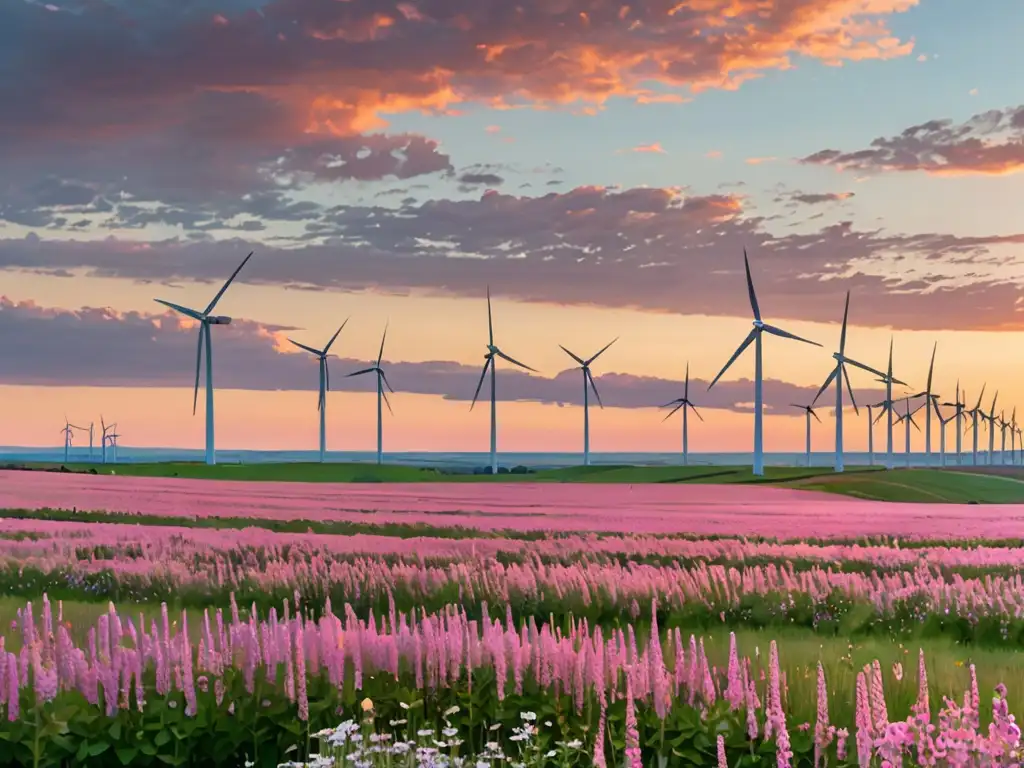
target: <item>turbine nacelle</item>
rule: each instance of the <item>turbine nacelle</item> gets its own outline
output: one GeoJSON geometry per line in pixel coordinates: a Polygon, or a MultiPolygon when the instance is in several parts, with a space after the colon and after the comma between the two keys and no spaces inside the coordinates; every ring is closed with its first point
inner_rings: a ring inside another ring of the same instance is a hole
{"type": "Polygon", "coordinates": [[[228,316],[208,316],[205,320],[206,323],[213,325],[230,325],[232,322],[232,318],[228,316]]]}

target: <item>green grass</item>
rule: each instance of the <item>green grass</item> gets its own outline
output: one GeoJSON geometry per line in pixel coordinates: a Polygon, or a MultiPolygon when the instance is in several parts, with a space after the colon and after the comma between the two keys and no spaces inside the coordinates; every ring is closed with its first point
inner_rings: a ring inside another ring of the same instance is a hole
{"type": "MultiPolygon", "coordinates": [[[[950,503],[1024,503],[1024,471],[1019,475],[959,469],[899,469],[888,472],[876,467],[853,467],[838,475],[826,468],[767,467],[764,476],[754,476],[749,467],[721,466],[609,466],[569,467],[518,474],[480,475],[407,466],[348,463],[324,463],[222,464],[182,463],[123,464],[100,466],[87,464],[69,465],[70,470],[80,472],[110,472],[128,476],[172,477],[221,480],[355,483],[468,482],[595,483],[643,484],[654,483],[681,484],[760,484],[826,492],[879,501],[950,503]]],[[[55,469],[57,465],[25,465],[35,469],[55,469]]]]}
{"type": "Polygon", "coordinates": [[[900,502],[965,503],[1024,503],[1024,481],[994,474],[976,474],[965,471],[948,471],[936,469],[902,469],[889,472],[851,473],[814,478],[794,482],[789,486],[812,490],[823,491],[872,500],[900,502]]]}

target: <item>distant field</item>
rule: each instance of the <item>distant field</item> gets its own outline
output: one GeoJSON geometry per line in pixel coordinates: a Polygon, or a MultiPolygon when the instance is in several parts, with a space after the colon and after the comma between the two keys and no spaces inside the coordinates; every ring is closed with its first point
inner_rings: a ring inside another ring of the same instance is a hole
{"type": "MultiPolygon", "coordinates": [[[[967,467],[935,469],[899,469],[887,471],[877,467],[855,467],[837,475],[827,468],[767,467],[763,477],[754,476],[749,467],[721,466],[656,467],[626,466],[571,467],[523,473],[505,473],[490,475],[440,471],[436,469],[393,465],[334,463],[225,464],[210,466],[200,463],[153,463],[108,465],[80,464],[67,467],[73,472],[115,473],[122,476],[277,482],[327,483],[511,483],[722,484],[760,484],[825,492],[878,501],[929,503],[1024,503],[1024,467],[967,467]]],[[[56,470],[55,465],[27,465],[25,469],[56,470]]]]}

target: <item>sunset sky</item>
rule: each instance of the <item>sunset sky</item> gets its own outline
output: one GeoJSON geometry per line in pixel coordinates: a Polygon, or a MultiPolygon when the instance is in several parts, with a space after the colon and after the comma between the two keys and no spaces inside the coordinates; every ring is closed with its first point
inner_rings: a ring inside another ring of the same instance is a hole
{"type": "MultiPolygon", "coordinates": [[[[1024,398],[1024,219],[1023,3],[1011,0],[669,0],[343,0],[9,0],[0,6],[0,385],[0,445],[56,445],[65,414],[77,424],[116,419],[124,446],[203,446],[203,401],[192,416],[196,329],[152,300],[157,297],[202,310],[248,251],[256,252],[216,310],[236,319],[230,327],[213,327],[218,448],[316,448],[317,361],[284,339],[321,347],[348,316],[331,361],[327,446],[340,451],[375,447],[373,377],[344,378],[376,355],[385,323],[390,323],[384,356],[395,414],[385,416],[385,450],[488,450],[487,407],[469,408],[487,349],[486,287],[492,290],[497,345],[541,373],[498,367],[500,450],[567,451],[581,446],[582,378],[559,344],[584,357],[620,337],[593,368],[605,409],[592,408],[593,451],[667,451],[679,448],[679,423],[653,407],[681,396],[688,362],[691,397],[707,421],[691,420],[691,451],[750,450],[753,350],[709,392],[707,386],[751,327],[742,260],[746,247],[764,319],[824,345],[824,350],[773,337],[765,340],[766,451],[803,450],[804,420],[792,403],[809,402],[831,369],[846,290],[852,291],[847,354],[884,371],[890,338],[895,338],[895,375],[922,390],[936,340],[936,390],[952,401],[958,377],[972,406],[984,382],[1007,413],[1024,398]]],[[[827,451],[832,440],[831,391],[822,397],[815,447],[827,451]]],[[[868,373],[850,372],[860,405],[884,396],[868,373]]],[[[847,448],[866,447],[866,417],[849,411],[847,448]]]]}

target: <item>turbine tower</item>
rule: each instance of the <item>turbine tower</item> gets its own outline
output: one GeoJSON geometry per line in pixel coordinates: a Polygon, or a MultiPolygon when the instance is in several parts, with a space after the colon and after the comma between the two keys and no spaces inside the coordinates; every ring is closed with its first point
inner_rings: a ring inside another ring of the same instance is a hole
{"type": "Polygon", "coordinates": [[[945,467],[946,463],[945,457],[946,455],[946,442],[945,438],[946,432],[946,425],[953,420],[960,421],[955,413],[944,418],[938,410],[936,412],[939,420],[940,438],[940,466],[945,467]]]}
{"type": "Polygon", "coordinates": [[[818,343],[808,340],[766,323],[762,319],[750,271],[746,250],[744,248],[744,262],[749,299],[754,319],[752,329],[716,377],[708,386],[709,391],[751,343],[755,343],[754,425],[753,475],[764,475],[763,442],[763,376],[762,353],[762,336],[765,332],[779,337],[792,339],[820,347],[818,343]]]}
{"type": "Polygon", "coordinates": [[[868,443],[868,462],[869,466],[874,466],[873,426],[874,423],[872,410],[875,406],[869,404],[866,407],[867,411],[868,443]]]}
{"type": "Polygon", "coordinates": [[[372,373],[376,374],[377,406],[377,463],[382,465],[383,461],[382,402],[387,405],[389,411],[393,416],[393,412],[384,389],[385,384],[392,393],[395,392],[387,380],[381,364],[388,325],[386,324],[382,338],[379,354],[375,365],[349,374],[347,378],[372,373]]]}
{"type": "Polygon", "coordinates": [[[1000,429],[1001,440],[1000,449],[1000,465],[1006,465],[1006,431],[1009,424],[1005,418],[1005,411],[1001,410],[998,420],[1000,429]]]}
{"type": "Polygon", "coordinates": [[[580,364],[580,368],[583,373],[583,381],[584,435],[583,463],[585,467],[590,465],[589,444],[589,391],[591,387],[599,405],[603,410],[603,405],[590,369],[590,365],[613,344],[617,341],[617,337],[595,354],[589,358],[585,360],[573,353],[564,346],[559,345],[561,349],[575,361],[580,364]]]}
{"type": "Polygon", "coordinates": [[[326,392],[330,390],[328,358],[329,350],[347,323],[349,318],[347,318],[336,331],[322,351],[288,338],[290,343],[316,356],[319,362],[319,388],[318,409],[320,418],[319,423],[319,462],[325,462],[326,444],[326,392]]]}
{"type": "Polygon", "coordinates": [[[811,416],[820,423],[822,423],[820,419],[817,415],[813,407],[813,403],[810,405],[802,405],[791,403],[792,407],[805,411],[806,427],[806,466],[811,467],[811,416]]]}
{"type": "Polygon", "coordinates": [[[112,449],[112,457],[114,462],[117,463],[117,442],[120,436],[115,430],[109,437],[112,449]]]}
{"type": "Polygon", "coordinates": [[[214,394],[212,368],[212,338],[210,330],[211,325],[229,325],[233,319],[226,316],[216,316],[210,314],[235,278],[254,253],[250,252],[204,310],[199,311],[160,299],[154,300],[165,306],[200,323],[197,350],[193,416],[196,412],[204,343],[206,347],[206,381],[205,385],[206,395],[206,464],[211,465],[216,464],[214,432],[214,394]]]}
{"type": "Polygon", "coordinates": [[[896,415],[894,409],[894,401],[892,397],[892,384],[897,383],[907,387],[906,383],[893,378],[893,341],[891,337],[887,369],[887,373],[876,381],[886,384],[886,397],[882,402],[872,406],[882,408],[879,419],[885,414],[887,418],[887,450],[886,469],[890,470],[894,468],[893,416],[896,415]]]}
{"type": "Polygon", "coordinates": [[[69,460],[69,450],[72,444],[73,433],[73,429],[66,417],[65,420],[65,427],[60,430],[60,433],[64,435],[64,464],[67,464],[69,460]]]}
{"type": "Polygon", "coordinates": [[[963,415],[965,411],[966,403],[961,400],[961,390],[959,380],[957,379],[955,403],[942,403],[947,407],[953,407],[955,410],[954,416],[956,423],[956,451],[957,457],[956,461],[957,465],[962,465],[962,434],[964,430],[963,421],[963,415]]]}
{"type": "Polygon", "coordinates": [[[972,418],[971,428],[973,429],[972,465],[978,465],[979,422],[979,416],[983,416],[981,409],[981,404],[987,384],[983,384],[978,400],[974,408],[967,412],[972,418]]]}
{"type": "Polygon", "coordinates": [[[850,293],[848,292],[846,298],[839,350],[832,355],[836,361],[836,365],[819,390],[811,404],[813,406],[828,387],[835,381],[836,397],[835,405],[836,415],[835,453],[834,472],[844,472],[843,453],[843,386],[844,380],[855,412],[859,415],[852,388],[848,377],[847,364],[857,367],[881,377],[886,377],[883,373],[845,356],[845,350],[850,293]]]}
{"type": "Polygon", "coordinates": [[[497,457],[497,426],[496,403],[496,367],[495,358],[500,358],[528,371],[536,372],[536,370],[508,356],[495,345],[494,340],[493,324],[489,286],[487,290],[488,322],[489,339],[485,356],[485,364],[474,395],[470,410],[474,408],[489,368],[491,375],[490,381],[491,385],[490,454],[491,470],[492,474],[497,474],[498,470],[497,457]]]}
{"type": "Polygon", "coordinates": [[[94,455],[94,422],[90,422],[89,429],[89,458],[92,462],[94,455]]]}
{"type": "Polygon", "coordinates": [[[672,407],[672,409],[662,421],[666,421],[679,410],[683,409],[682,431],[683,463],[684,466],[688,465],[688,410],[692,410],[702,423],[704,420],[697,410],[696,406],[690,401],[688,396],[689,378],[689,365],[687,362],[684,389],[684,394],[682,398],[677,398],[661,407],[672,407]]]}

